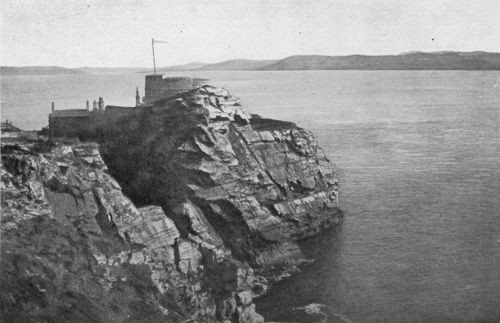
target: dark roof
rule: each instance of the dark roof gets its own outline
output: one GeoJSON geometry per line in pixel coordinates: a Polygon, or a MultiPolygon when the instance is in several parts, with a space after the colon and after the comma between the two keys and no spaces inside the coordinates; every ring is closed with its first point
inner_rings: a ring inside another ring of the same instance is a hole
{"type": "Polygon", "coordinates": [[[49,115],[51,117],[86,117],[90,115],[90,112],[85,109],[70,109],[66,110],[56,110],[49,115]]]}

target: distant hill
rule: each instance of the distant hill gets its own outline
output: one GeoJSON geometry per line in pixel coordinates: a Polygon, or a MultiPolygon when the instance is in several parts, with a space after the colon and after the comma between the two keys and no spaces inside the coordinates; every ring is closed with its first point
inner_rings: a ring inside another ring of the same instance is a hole
{"type": "MultiPolygon", "coordinates": [[[[152,73],[153,67],[112,67],[108,68],[92,67],[83,67],[81,68],[77,68],[77,70],[90,74],[120,74],[141,73],[148,74],[152,73]]],[[[207,63],[193,62],[191,63],[171,66],[159,67],[157,69],[157,73],[162,73],[174,71],[183,71],[196,70],[203,66],[207,65],[207,63]]]]}
{"type": "Polygon", "coordinates": [[[82,73],[98,75],[109,75],[128,74],[141,72],[146,70],[146,68],[142,67],[82,67],[73,69],[82,73]]]}
{"type": "MultiPolygon", "coordinates": [[[[177,71],[248,70],[264,71],[283,70],[500,70],[500,53],[493,53],[481,51],[469,52],[456,52],[450,51],[428,52],[413,51],[395,55],[370,56],[366,55],[332,56],[310,55],[300,55],[292,56],[279,60],[264,60],[236,59],[210,64],[195,62],[187,64],[163,67],[157,68],[157,73],[163,73],[177,71]]],[[[43,67],[39,66],[17,67],[1,66],[1,75],[44,75],[67,74],[109,74],[152,73],[152,67],[114,67],[110,68],[94,67],[84,67],[71,69],[54,66],[43,67]]]]}
{"type": "MultiPolygon", "coordinates": [[[[194,70],[195,70],[199,69],[204,66],[209,65],[206,63],[197,62],[193,62],[191,63],[179,65],[169,66],[158,68],[157,69],[158,72],[179,71],[194,70]]],[[[150,71],[151,70],[147,71],[150,72],[150,71]]]]}
{"type": "Polygon", "coordinates": [[[77,70],[60,67],[54,66],[30,66],[20,67],[4,66],[0,66],[0,75],[4,76],[27,75],[48,75],[71,74],[82,74],[82,72],[77,70]]]}
{"type": "Polygon", "coordinates": [[[199,67],[197,70],[257,70],[274,63],[278,61],[274,60],[257,60],[239,59],[235,59],[212,64],[210,64],[199,67]]]}
{"type": "Polygon", "coordinates": [[[291,56],[260,68],[258,70],[344,70],[348,69],[365,70],[500,70],[500,53],[474,52],[443,52],[433,53],[411,52],[406,54],[396,55],[374,56],[359,55],[341,56],[329,56],[309,55],[291,56]]]}

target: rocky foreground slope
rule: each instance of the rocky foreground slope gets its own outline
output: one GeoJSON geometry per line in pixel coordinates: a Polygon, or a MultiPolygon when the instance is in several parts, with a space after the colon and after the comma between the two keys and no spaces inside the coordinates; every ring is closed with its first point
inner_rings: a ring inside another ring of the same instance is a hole
{"type": "Polygon", "coordinates": [[[337,173],[310,133],[290,123],[266,119],[246,113],[239,102],[222,89],[205,86],[199,89],[139,110],[102,129],[85,143],[65,144],[61,142],[2,143],[2,244],[0,301],[2,321],[45,322],[223,322],[263,322],[251,300],[269,288],[263,270],[278,265],[286,266],[303,258],[296,241],[313,236],[341,221],[342,213],[337,206],[337,173]]]}

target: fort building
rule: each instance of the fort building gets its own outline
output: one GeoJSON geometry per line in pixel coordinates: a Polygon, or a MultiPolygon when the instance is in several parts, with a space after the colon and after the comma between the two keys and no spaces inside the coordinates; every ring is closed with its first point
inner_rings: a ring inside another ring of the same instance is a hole
{"type": "Polygon", "coordinates": [[[158,100],[163,99],[198,88],[206,84],[208,81],[207,79],[184,77],[168,77],[164,78],[162,74],[153,74],[145,76],[145,91],[144,104],[148,105],[158,100]]]}
{"type": "Polygon", "coordinates": [[[142,103],[141,101],[138,88],[136,86],[135,107],[109,106],[105,106],[103,97],[99,97],[98,101],[93,100],[92,109],[90,112],[90,102],[87,100],[85,104],[85,109],[70,109],[56,110],[53,101],[51,107],[52,113],[49,114],[49,131],[51,137],[72,137],[89,138],[98,134],[100,130],[104,129],[123,116],[133,114],[139,109],[143,109],[148,106],[152,106],[155,101],[168,98],[200,87],[206,84],[208,80],[204,79],[185,77],[169,77],[165,78],[159,74],[147,75],[145,81],[145,95],[142,103]]]}

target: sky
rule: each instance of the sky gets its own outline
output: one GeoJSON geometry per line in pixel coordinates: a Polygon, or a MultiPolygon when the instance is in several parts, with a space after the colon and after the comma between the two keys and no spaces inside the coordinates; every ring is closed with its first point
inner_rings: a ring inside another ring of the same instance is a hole
{"type": "Polygon", "coordinates": [[[0,65],[18,66],[53,65],[68,67],[94,66],[99,67],[143,67],[152,65],[151,37],[168,42],[155,45],[158,67],[195,62],[215,62],[237,58],[260,59],[276,59],[302,54],[335,55],[364,54],[370,55],[393,54],[410,51],[440,51],[445,50],[468,51],[480,50],[500,52],[500,0],[271,0],[211,0],[207,1],[181,0],[1,0],[1,38],[0,65]]]}

